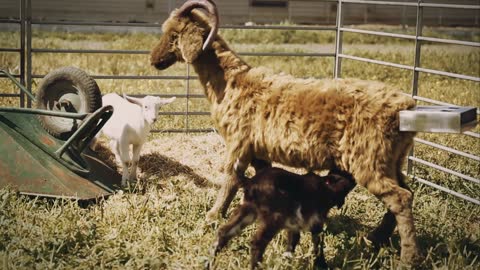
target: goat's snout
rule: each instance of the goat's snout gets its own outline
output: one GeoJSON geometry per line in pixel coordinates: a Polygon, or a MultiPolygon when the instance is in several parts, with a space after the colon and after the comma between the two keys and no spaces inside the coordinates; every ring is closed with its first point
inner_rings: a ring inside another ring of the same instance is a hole
{"type": "MultiPolygon", "coordinates": [[[[161,50],[163,49],[156,49],[152,51],[152,52],[150,61],[152,66],[154,66],[156,69],[163,70],[169,67],[177,62],[177,58],[175,54],[176,53],[170,52],[165,53],[161,50]]],[[[162,50],[167,50],[168,52],[168,49],[164,49],[162,50]]]]}

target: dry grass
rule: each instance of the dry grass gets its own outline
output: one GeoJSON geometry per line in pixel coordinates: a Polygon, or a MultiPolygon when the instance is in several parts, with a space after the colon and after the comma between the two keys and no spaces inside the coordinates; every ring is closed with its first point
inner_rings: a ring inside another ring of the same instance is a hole
{"type": "MultiPolygon", "coordinates": [[[[0,189],[0,264],[5,269],[40,269],[69,268],[79,269],[108,268],[201,269],[210,258],[209,253],[218,225],[224,223],[206,224],[204,218],[216,195],[216,182],[223,176],[219,172],[222,162],[224,146],[218,133],[192,135],[180,134],[154,135],[148,143],[142,156],[139,183],[123,192],[119,192],[97,204],[86,206],[73,201],[30,198],[22,196],[9,189],[0,189]]],[[[478,228],[480,212],[478,207],[443,195],[413,183],[416,194],[414,207],[420,245],[428,256],[420,268],[477,269],[480,265],[478,261],[480,232],[478,228]]],[[[326,247],[327,262],[333,267],[344,269],[364,269],[379,268],[388,269],[400,267],[398,234],[394,233],[391,246],[376,250],[364,242],[364,236],[379,222],[384,210],[383,206],[362,188],[357,187],[348,197],[343,209],[333,211],[327,226],[326,247]]],[[[283,257],[285,237],[280,235],[272,241],[266,253],[264,264],[266,269],[309,269],[313,257],[309,237],[304,236],[294,258],[283,257]]],[[[255,226],[251,226],[231,243],[218,257],[215,265],[216,269],[248,269],[249,240],[255,226]]]]}
{"type": "MultiPolygon", "coordinates": [[[[205,213],[213,205],[218,185],[223,176],[220,172],[224,153],[223,141],[218,134],[159,134],[151,136],[141,156],[139,182],[134,186],[92,205],[86,205],[73,201],[25,197],[8,188],[0,188],[0,269],[90,269],[94,268],[163,269],[202,269],[209,258],[209,250],[220,223],[204,224],[205,213]]],[[[415,193],[414,208],[419,241],[427,256],[420,269],[480,269],[480,207],[412,181],[408,181],[415,193]]],[[[341,269],[389,269],[403,267],[399,261],[399,237],[395,232],[390,246],[376,250],[364,241],[364,237],[380,220],[385,208],[362,188],[358,187],[348,197],[345,206],[340,210],[333,211],[327,227],[326,248],[327,262],[333,267],[341,269]]],[[[36,54],[33,60],[35,74],[45,74],[59,66],[74,65],[94,74],[185,75],[186,66],[179,64],[163,72],[156,71],[148,65],[148,55],[36,54]]],[[[295,33],[287,32],[265,31],[261,33],[221,30],[236,51],[279,51],[317,52],[332,49],[331,35],[300,31],[295,33]],[[259,45],[256,37],[268,35],[269,44],[259,45]]],[[[34,48],[134,49],[147,50],[157,41],[152,34],[65,33],[35,31],[34,48]]],[[[422,66],[476,76],[480,75],[480,49],[468,50],[453,46],[428,46],[422,52],[422,66]]],[[[480,107],[479,84],[429,75],[421,75],[420,95],[452,103],[480,107]]],[[[298,76],[331,77],[333,69],[333,59],[306,57],[244,57],[251,65],[263,65],[298,76]]],[[[413,58],[410,42],[387,42],[388,46],[378,44],[379,39],[347,37],[346,53],[404,64],[412,64],[413,58]]],[[[185,94],[185,82],[176,80],[97,80],[103,93],[112,92],[170,94],[185,94]]],[[[346,60],[343,64],[343,76],[385,81],[409,93],[412,76],[409,72],[346,60]]],[[[303,237],[294,258],[282,257],[285,238],[281,234],[272,243],[267,251],[264,262],[265,269],[309,269],[312,258],[311,245],[307,236],[303,237]]],[[[247,269],[249,239],[253,231],[253,225],[232,242],[218,257],[215,269],[247,269]]],[[[480,174],[478,163],[419,145],[416,149],[416,154],[426,159],[478,178],[480,174]]],[[[449,187],[478,199],[480,194],[476,185],[419,165],[416,170],[417,175],[449,187]]],[[[419,134],[419,136],[479,156],[480,152],[480,140],[460,135],[419,134]]],[[[165,116],[156,128],[162,129],[187,127],[185,116],[165,116]]],[[[18,57],[10,53],[0,53],[0,66],[18,72],[18,57]]],[[[188,119],[190,128],[210,128],[212,124],[208,116],[193,116],[188,119]]],[[[209,111],[208,101],[202,99],[190,99],[187,106],[194,111],[209,111]]],[[[0,33],[0,47],[15,45],[16,40],[12,33],[0,33]]],[[[179,99],[165,108],[169,111],[183,111],[187,105],[186,99],[179,99]]],[[[0,89],[4,94],[18,91],[10,83],[0,79],[0,89]]],[[[18,106],[18,100],[4,97],[0,102],[1,106],[18,106]]],[[[198,82],[191,81],[191,93],[198,94],[204,93],[198,82]]],[[[111,153],[105,148],[101,155],[114,166],[111,153]]],[[[474,31],[469,40],[478,40],[478,32],[474,31]]],[[[442,33],[431,36],[449,37],[442,33]]]]}

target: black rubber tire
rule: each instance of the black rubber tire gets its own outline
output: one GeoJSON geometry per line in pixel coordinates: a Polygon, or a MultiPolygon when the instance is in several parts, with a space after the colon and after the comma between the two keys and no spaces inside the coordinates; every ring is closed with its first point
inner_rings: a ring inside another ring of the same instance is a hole
{"type": "MultiPolygon", "coordinates": [[[[100,90],[95,80],[82,70],[75,67],[68,66],[57,69],[47,74],[41,82],[37,90],[36,103],[36,108],[46,110],[85,113],[91,113],[102,107],[102,98],[100,90]],[[60,101],[69,101],[69,105],[64,107],[57,106],[60,101]]],[[[48,133],[57,138],[62,139],[66,139],[74,133],[80,122],[68,118],[39,115],[39,119],[42,126],[48,133]]]]}

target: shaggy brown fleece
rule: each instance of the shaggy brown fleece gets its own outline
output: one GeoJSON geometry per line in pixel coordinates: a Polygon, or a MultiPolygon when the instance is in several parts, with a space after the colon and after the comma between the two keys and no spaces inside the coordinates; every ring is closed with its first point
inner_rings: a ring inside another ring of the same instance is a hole
{"type": "Polygon", "coordinates": [[[234,53],[218,34],[211,46],[202,51],[202,44],[210,30],[208,16],[196,9],[187,14],[179,16],[175,10],[163,24],[163,33],[158,44],[151,52],[151,64],[159,69],[164,69],[179,61],[191,63],[197,73],[211,104],[211,111],[216,127],[226,142],[226,154],[225,170],[227,174],[214,205],[206,217],[213,218],[220,212],[224,213],[238,190],[238,174],[243,174],[252,160],[258,159],[311,170],[318,169],[338,169],[350,172],[358,184],[363,186],[385,203],[388,209],[380,226],[369,235],[370,239],[378,243],[386,242],[397,224],[401,240],[401,259],[407,262],[415,261],[418,254],[412,210],[413,195],[405,183],[401,168],[407,154],[411,148],[415,134],[411,132],[399,132],[398,111],[412,108],[415,104],[413,99],[379,82],[354,79],[300,79],[284,74],[274,74],[262,67],[252,68],[234,53]]]}

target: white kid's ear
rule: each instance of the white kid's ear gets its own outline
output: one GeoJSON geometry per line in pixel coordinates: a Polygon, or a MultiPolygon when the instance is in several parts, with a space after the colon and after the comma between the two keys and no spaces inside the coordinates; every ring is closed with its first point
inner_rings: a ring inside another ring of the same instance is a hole
{"type": "Polygon", "coordinates": [[[164,99],[160,99],[160,103],[161,105],[165,105],[173,102],[174,100],[175,102],[176,97],[170,97],[172,98],[164,99]]]}
{"type": "Polygon", "coordinates": [[[132,97],[128,96],[125,94],[123,94],[124,99],[125,99],[130,102],[136,104],[140,106],[142,106],[143,102],[142,104],[142,99],[132,97]]]}

